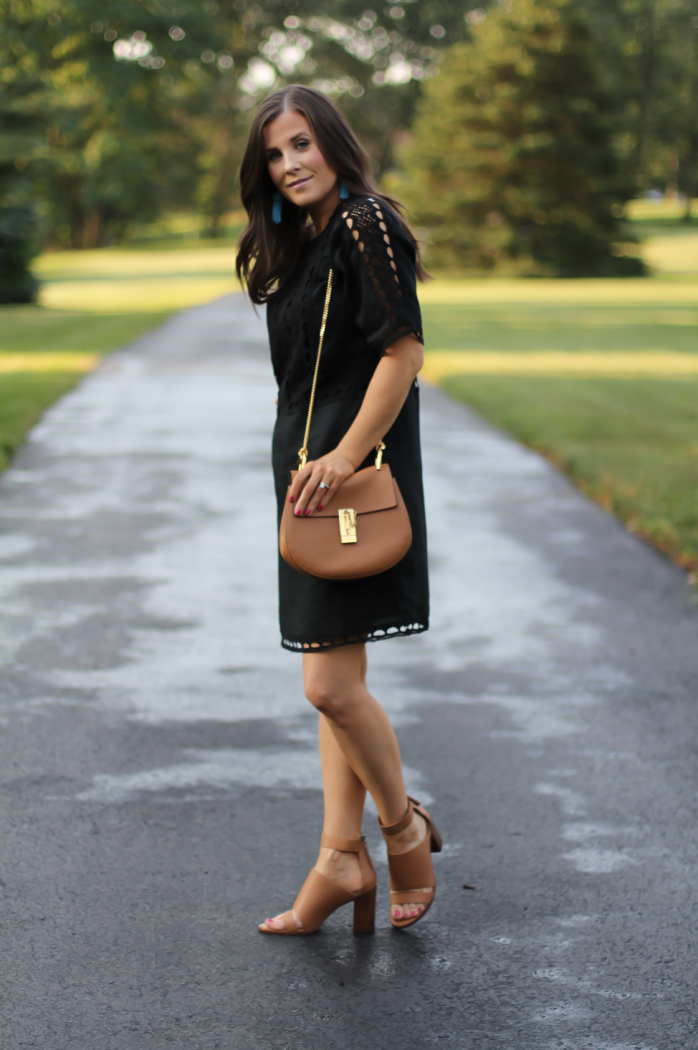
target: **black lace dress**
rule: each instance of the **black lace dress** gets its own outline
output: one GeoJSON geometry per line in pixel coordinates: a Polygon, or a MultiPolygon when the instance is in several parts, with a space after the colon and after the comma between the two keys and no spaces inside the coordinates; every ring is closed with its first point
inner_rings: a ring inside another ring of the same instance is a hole
{"type": "MultiPolygon", "coordinates": [[[[421,340],[421,319],[416,289],[414,249],[391,211],[372,198],[356,197],[340,203],[324,231],[308,244],[294,272],[268,302],[267,319],[273,365],[279,388],[278,414],[274,431],[272,455],[279,519],[282,512],[291,470],[297,468],[297,453],[302,444],[329,269],[335,272],[308,447],[310,461],[334,449],[355,419],[375,369],[386,348],[401,337],[412,332],[421,340]]],[[[397,565],[380,575],[349,581],[330,581],[301,575],[279,557],[280,626],[283,646],[296,652],[417,633],[427,630],[429,607],[426,536],[419,430],[419,394],[416,380],[395,423],[385,437],[384,462],[388,462],[404,497],[414,534],[411,549],[397,565]]],[[[362,466],[373,463],[373,452],[362,466]]]]}

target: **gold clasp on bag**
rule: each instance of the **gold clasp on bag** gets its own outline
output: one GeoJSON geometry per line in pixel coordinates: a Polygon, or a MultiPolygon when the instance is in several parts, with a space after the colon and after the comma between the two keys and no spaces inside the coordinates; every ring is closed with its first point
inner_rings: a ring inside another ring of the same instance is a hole
{"type": "Polygon", "coordinates": [[[377,470],[381,469],[383,454],[386,448],[385,442],[381,441],[376,445],[376,453],[375,466],[377,470]]]}
{"type": "Polygon", "coordinates": [[[342,544],[357,542],[357,526],[356,513],[353,508],[343,508],[338,510],[340,536],[342,544]]]}

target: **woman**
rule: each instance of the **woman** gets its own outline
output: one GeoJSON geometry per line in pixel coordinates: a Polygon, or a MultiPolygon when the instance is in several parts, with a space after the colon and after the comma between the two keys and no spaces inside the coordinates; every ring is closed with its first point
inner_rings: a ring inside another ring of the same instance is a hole
{"type": "Polygon", "coordinates": [[[338,108],[322,93],[297,84],[272,93],[260,105],[252,124],[240,172],[242,200],[250,221],[241,238],[236,270],[254,303],[266,303],[272,361],[280,392],[272,455],[280,521],[304,431],[329,271],[334,274],[309,445],[311,458],[294,478],[289,497],[298,516],[338,503],[339,486],[356,471],[372,462],[373,450],[385,440],[385,457],[400,487],[412,522],[413,544],[395,567],[374,577],[339,582],[304,576],[279,559],[280,617],[283,647],[302,653],[305,695],[319,712],[319,738],[325,805],[324,829],[318,859],[292,909],[259,925],[262,933],[287,935],[310,934],[339,906],[354,900],[354,932],[373,931],[376,877],[360,831],[367,789],[372,795],[387,844],[391,881],[391,925],[409,927],[426,913],[434,897],[435,883],[430,853],[442,845],[426,811],[406,795],[398,745],[387,715],[366,689],[366,642],[424,631],[428,625],[428,587],[416,376],[424,359],[415,277],[424,275],[415,241],[395,202],[376,191],[370,180],[368,159],[338,108]]]}

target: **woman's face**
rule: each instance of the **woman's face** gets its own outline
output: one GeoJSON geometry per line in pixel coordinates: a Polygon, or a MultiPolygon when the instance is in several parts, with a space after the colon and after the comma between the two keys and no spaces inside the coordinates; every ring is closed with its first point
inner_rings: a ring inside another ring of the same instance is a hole
{"type": "Polygon", "coordinates": [[[325,160],[314,138],[306,118],[296,111],[286,111],[265,126],[263,132],[268,170],[275,187],[289,200],[300,207],[309,208],[324,200],[338,188],[337,173],[325,160]]]}

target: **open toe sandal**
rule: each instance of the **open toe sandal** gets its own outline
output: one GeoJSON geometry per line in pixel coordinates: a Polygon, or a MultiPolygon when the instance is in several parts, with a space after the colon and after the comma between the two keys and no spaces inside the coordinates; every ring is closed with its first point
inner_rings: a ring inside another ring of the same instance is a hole
{"type": "Polygon", "coordinates": [[[378,823],[384,836],[388,837],[398,833],[410,825],[414,810],[423,817],[427,825],[427,833],[424,839],[410,851],[400,854],[387,853],[390,876],[390,906],[407,903],[424,904],[424,910],[416,916],[400,919],[394,919],[391,913],[390,920],[392,927],[403,929],[413,925],[425,916],[431,905],[435,895],[436,881],[430,855],[433,852],[440,852],[442,848],[442,838],[432,821],[428,813],[417,800],[408,796],[408,808],[403,818],[393,825],[383,826],[379,819],[378,823]]]}
{"type": "Polygon", "coordinates": [[[344,838],[322,833],[321,846],[343,852],[353,852],[358,854],[363,885],[354,893],[347,891],[313,868],[309,874],[292,908],[283,915],[285,930],[270,929],[261,925],[260,932],[284,936],[298,936],[313,934],[335,910],[354,901],[353,930],[354,934],[373,933],[375,925],[376,875],[363,835],[356,838],[344,838]],[[304,925],[302,929],[297,928],[294,913],[304,925]]]}

